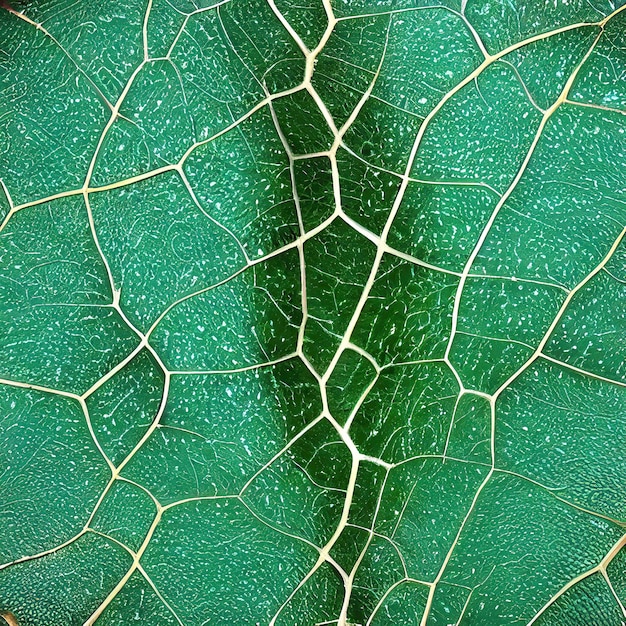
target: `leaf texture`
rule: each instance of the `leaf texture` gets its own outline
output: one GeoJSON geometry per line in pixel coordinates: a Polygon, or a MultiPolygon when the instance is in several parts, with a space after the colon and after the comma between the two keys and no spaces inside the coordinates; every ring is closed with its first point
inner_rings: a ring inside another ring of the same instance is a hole
{"type": "Polygon", "coordinates": [[[0,8],[0,609],[10,626],[190,626],[218,625],[323,626],[623,626],[626,622],[626,402],[626,5],[608,0],[441,0],[146,0],[13,0],[0,8]]]}

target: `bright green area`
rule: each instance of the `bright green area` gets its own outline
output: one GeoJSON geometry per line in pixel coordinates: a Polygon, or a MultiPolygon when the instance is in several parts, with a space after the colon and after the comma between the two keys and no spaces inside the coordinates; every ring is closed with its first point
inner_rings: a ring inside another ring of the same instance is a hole
{"type": "Polygon", "coordinates": [[[626,4],[604,0],[445,0],[436,6],[424,0],[14,0],[0,10],[0,613],[22,626],[586,626],[623,626],[626,620],[626,61],[626,4]]]}

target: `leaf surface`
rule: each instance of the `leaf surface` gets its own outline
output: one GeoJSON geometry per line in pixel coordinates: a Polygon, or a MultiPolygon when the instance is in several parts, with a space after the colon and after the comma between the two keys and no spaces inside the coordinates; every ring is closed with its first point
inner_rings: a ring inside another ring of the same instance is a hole
{"type": "Polygon", "coordinates": [[[621,626],[626,621],[626,459],[624,451],[626,384],[626,9],[607,1],[444,0],[439,6],[415,0],[201,0],[96,1],[18,0],[0,10],[0,608],[8,625],[202,626],[207,624],[381,626],[621,626]]]}

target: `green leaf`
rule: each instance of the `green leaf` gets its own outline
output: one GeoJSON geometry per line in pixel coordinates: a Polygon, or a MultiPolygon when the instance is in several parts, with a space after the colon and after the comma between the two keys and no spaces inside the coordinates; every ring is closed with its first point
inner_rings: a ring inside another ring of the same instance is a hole
{"type": "Polygon", "coordinates": [[[438,5],[419,0],[18,0],[0,3],[0,620],[12,626],[203,626],[209,624],[287,626],[622,626],[626,621],[626,239],[626,4],[609,0],[444,0],[438,5]]]}

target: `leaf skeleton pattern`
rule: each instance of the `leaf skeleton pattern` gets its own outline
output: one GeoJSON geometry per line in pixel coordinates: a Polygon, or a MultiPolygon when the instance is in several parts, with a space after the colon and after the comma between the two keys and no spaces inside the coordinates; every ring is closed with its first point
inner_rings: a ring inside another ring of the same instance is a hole
{"type": "Polygon", "coordinates": [[[9,625],[188,626],[212,624],[414,626],[623,625],[626,621],[626,463],[623,455],[626,382],[626,5],[607,1],[449,0],[431,4],[416,0],[171,0],[113,1],[16,0],[0,8],[0,615],[9,625]]]}

